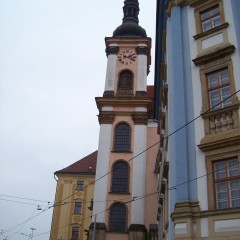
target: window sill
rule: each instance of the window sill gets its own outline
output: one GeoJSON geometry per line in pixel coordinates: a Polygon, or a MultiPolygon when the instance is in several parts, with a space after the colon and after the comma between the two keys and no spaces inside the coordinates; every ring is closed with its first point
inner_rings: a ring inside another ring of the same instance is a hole
{"type": "Polygon", "coordinates": [[[113,150],[110,152],[115,153],[123,153],[128,154],[133,152],[131,151],[117,151],[113,150]]]}
{"type": "Polygon", "coordinates": [[[227,21],[226,23],[224,23],[216,27],[203,32],[197,34],[192,37],[196,40],[197,40],[211,34],[223,29],[228,28],[229,24],[227,21]]]}
{"type": "Polygon", "coordinates": [[[115,192],[109,191],[108,193],[112,195],[129,195],[132,193],[128,192],[115,192]]]}

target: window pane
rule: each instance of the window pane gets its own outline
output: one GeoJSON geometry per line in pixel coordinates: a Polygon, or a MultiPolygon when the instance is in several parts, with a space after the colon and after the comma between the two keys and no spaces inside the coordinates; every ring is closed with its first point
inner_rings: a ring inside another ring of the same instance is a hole
{"type": "Polygon", "coordinates": [[[221,25],[221,20],[220,16],[217,16],[212,19],[213,23],[213,27],[212,25],[213,28],[218,26],[221,25]]]}
{"type": "Polygon", "coordinates": [[[220,108],[222,106],[219,104],[220,102],[219,90],[212,90],[214,91],[210,91],[209,94],[210,104],[210,108],[213,108],[214,106],[214,109],[220,108]]]}
{"type": "Polygon", "coordinates": [[[209,74],[208,77],[208,86],[210,90],[212,88],[218,86],[218,74],[216,73],[212,73],[214,74],[209,74]]]}
{"type": "Polygon", "coordinates": [[[72,227],[72,240],[78,240],[79,236],[79,234],[80,228],[78,227],[72,227]]]}
{"type": "Polygon", "coordinates": [[[223,103],[221,104],[225,107],[230,106],[232,103],[232,101],[230,97],[231,95],[230,90],[230,86],[226,86],[228,87],[221,88],[221,94],[223,103]]]}
{"type": "Polygon", "coordinates": [[[220,85],[222,85],[228,83],[229,83],[229,81],[228,70],[226,69],[219,72],[219,77],[220,85]]]}
{"type": "Polygon", "coordinates": [[[226,167],[225,162],[217,162],[214,164],[215,168],[215,172],[216,170],[215,174],[215,178],[217,179],[226,178],[226,167]]]}
{"type": "Polygon", "coordinates": [[[209,20],[205,20],[207,21],[202,22],[202,27],[203,31],[207,31],[207,30],[211,29],[211,21],[209,20]]]}
{"type": "Polygon", "coordinates": [[[230,197],[231,207],[240,207],[240,180],[232,180],[234,181],[230,181],[230,187],[229,185],[230,193],[230,197]]]}
{"type": "Polygon", "coordinates": [[[238,160],[236,159],[232,159],[234,160],[230,160],[229,159],[228,164],[229,173],[228,173],[230,177],[238,176],[239,174],[239,167],[238,160]]]}

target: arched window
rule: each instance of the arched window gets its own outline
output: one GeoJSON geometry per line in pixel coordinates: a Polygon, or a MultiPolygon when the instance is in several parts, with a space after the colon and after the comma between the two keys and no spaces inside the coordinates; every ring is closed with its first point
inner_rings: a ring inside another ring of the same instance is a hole
{"type": "Polygon", "coordinates": [[[130,151],[130,126],[128,124],[124,123],[119,123],[121,124],[118,124],[115,130],[114,148],[114,151],[121,152],[126,152],[130,151]]]}
{"type": "Polygon", "coordinates": [[[129,95],[133,94],[133,76],[132,72],[128,70],[125,70],[121,72],[119,77],[118,88],[118,94],[121,95],[129,95]]]}
{"type": "Polygon", "coordinates": [[[112,172],[112,178],[111,191],[117,193],[125,193],[129,192],[129,167],[126,161],[118,161],[113,165],[112,172]]]}
{"type": "Polygon", "coordinates": [[[127,210],[125,205],[121,203],[114,203],[110,208],[109,228],[109,231],[120,232],[125,232],[126,230],[126,228],[127,210]]]}

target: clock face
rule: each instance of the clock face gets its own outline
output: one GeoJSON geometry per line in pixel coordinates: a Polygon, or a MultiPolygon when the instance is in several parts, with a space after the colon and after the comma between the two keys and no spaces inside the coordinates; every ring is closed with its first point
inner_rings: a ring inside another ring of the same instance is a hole
{"type": "Polygon", "coordinates": [[[136,52],[134,50],[124,49],[126,50],[121,50],[118,55],[118,61],[123,64],[125,65],[129,65],[133,64],[136,60],[137,56],[136,52]]]}

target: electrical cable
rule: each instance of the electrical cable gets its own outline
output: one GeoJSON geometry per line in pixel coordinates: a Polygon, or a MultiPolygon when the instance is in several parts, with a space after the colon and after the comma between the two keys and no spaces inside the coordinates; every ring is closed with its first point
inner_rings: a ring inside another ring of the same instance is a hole
{"type": "MultiPolygon", "coordinates": [[[[126,162],[128,162],[132,161],[132,160],[150,149],[157,145],[162,141],[163,141],[179,131],[186,127],[193,122],[199,118],[204,114],[210,111],[215,108],[222,103],[233,96],[237,94],[240,90],[237,91],[214,106],[202,114],[201,114],[177,129],[173,132],[171,133],[167,136],[161,139],[161,140],[147,148],[143,151],[131,158],[126,162]]],[[[57,206],[67,199],[74,195],[76,195],[74,194],[80,190],[77,190],[72,194],[60,201],[44,210],[40,213],[18,225],[6,231],[4,231],[4,233],[9,231],[26,222],[27,222],[53,207],[57,206]]],[[[112,172],[112,170],[97,179],[83,188],[82,190],[83,190],[88,187],[95,183],[112,172]]],[[[198,179],[203,177],[205,176],[201,176],[199,177],[177,185],[173,187],[171,187],[171,190],[183,184],[185,184],[191,181],[197,180],[198,179]]],[[[155,193],[147,194],[149,195],[138,199],[137,200],[151,196],[158,193],[159,192],[153,192],[155,193]]],[[[124,203],[126,204],[130,202],[135,201],[134,197],[133,199],[124,203]]],[[[109,210],[109,208],[97,214],[94,215],[98,215],[104,212],[109,210]]],[[[36,235],[34,236],[38,236],[40,235],[36,235]]],[[[61,204],[64,205],[65,203],[61,204]]],[[[50,231],[46,232],[49,233],[49,232],[50,231]]]]}
{"type": "Polygon", "coordinates": [[[0,195],[1,196],[12,198],[15,198],[24,200],[28,200],[38,202],[45,202],[51,204],[49,203],[54,203],[50,201],[48,201],[40,200],[28,198],[13,196],[1,194],[0,195]]]}

